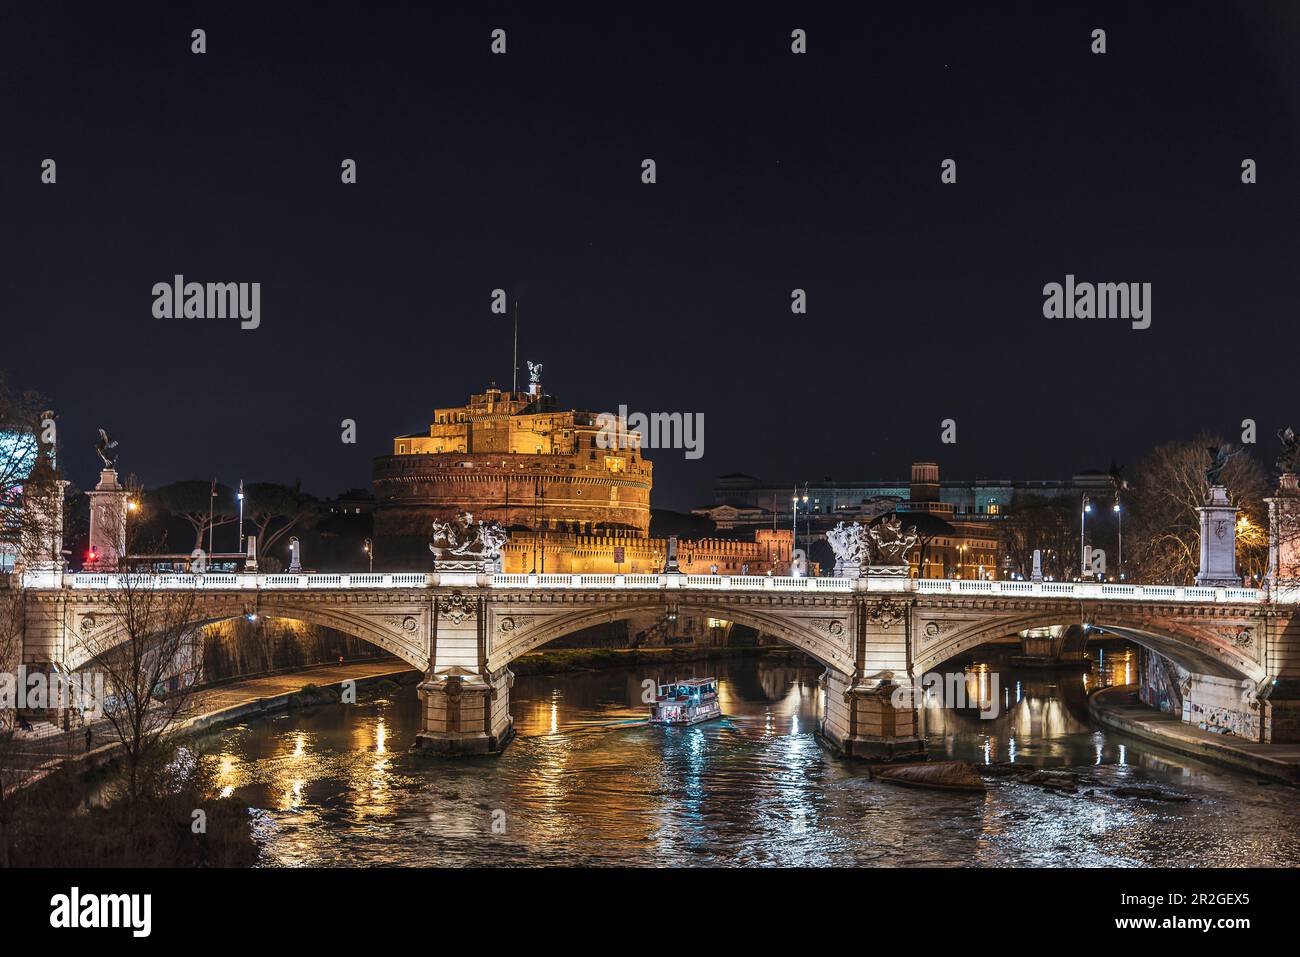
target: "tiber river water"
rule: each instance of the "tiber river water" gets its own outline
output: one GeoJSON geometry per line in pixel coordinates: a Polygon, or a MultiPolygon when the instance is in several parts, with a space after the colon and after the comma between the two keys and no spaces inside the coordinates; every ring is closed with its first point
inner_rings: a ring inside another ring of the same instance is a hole
{"type": "MultiPolygon", "coordinates": [[[[213,733],[201,745],[218,765],[220,785],[254,804],[263,865],[812,865],[1295,866],[1300,863],[1300,817],[1294,789],[1173,755],[1087,724],[1083,711],[1085,684],[1122,682],[1136,660],[1130,650],[1097,651],[1091,674],[1045,674],[998,667],[1006,711],[991,721],[970,712],[929,710],[928,729],[932,754],[981,762],[1078,769],[1084,778],[1076,794],[1060,794],[1008,777],[990,778],[987,795],[919,790],[871,780],[862,764],[835,758],[813,738],[819,669],[746,658],[716,666],[724,719],[687,728],[664,729],[639,724],[647,710],[638,703],[646,668],[517,679],[511,696],[517,736],[500,757],[447,761],[407,752],[416,732],[416,695],[411,685],[378,703],[328,707],[253,721],[213,733]],[[1192,799],[1178,802],[1114,796],[1112,787],[1137,784],[1192,799]]],[[[965,661],[976,683],[985,663],[965,661]]]]}

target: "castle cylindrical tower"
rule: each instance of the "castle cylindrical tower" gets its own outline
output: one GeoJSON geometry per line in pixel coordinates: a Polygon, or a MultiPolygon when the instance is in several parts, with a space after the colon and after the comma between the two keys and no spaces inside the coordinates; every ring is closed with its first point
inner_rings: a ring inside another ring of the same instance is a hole
{"type": "Polygon", "coordinates": [[[540,393],[509,393],[491,387],[464,406],[436,409],[428,432],[395,437],[391,454],[373,460],[373,484],[376,495],[375,534],[390,539],[427,539],[431,523],[468,509],[476,520],[496,520],[511,530],[599,534],[620,529],[644,537],[649,529],[652,464],[641,456],[637,432],[627,433],[618,417],[560,408],[551,396],[540,393]]]}

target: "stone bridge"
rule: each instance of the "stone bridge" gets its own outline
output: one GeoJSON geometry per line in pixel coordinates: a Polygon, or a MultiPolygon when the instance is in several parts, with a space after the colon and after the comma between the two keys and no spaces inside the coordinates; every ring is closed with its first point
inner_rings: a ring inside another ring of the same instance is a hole
{"type": "MultiPolygon", "coordinates": [[[[850,756],[891,757],[923,749],[922,715],[891,693],[982,643],[1051,628],[1067,637],[1050,652],[1060,658],[1082,657],[1085,638],[1095,629],[1122,636],[1161,655],[1181,668],[1184,715],[1217,713],[1261,742],[1298,739],[1294,690],[1300,683],[1300,593],[1239,588],[915,579],[890,577],[810,578],[684,575],[518,575],[438,571],[406,574],[231,574],[139,576],[149,589],[195,591],[194,625],[252,614],[301,620],[350,634],[386,649],[423,673],[421,745],[446,753],[490,753],[504,748],[512,733],[509,703],[512,661],[552,640],[601,622],[692,614],[744,624],[799,648],[824,666],[818,728],[825,741],[850,756]]],[[[75,671],[122,637],[110,594],[124,585],[120,575],[31,572],[23,576],[26,623],[23,653],[28,664],[53,662],[75,671]]]]}

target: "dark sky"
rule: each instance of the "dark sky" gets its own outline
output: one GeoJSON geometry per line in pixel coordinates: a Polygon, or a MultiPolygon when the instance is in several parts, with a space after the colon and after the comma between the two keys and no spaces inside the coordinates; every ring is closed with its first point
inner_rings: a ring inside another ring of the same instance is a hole
{"type": "Polygon", "coordinates": [[[912,459],[938,459],[946,477],[1055,478],[1209,428],[1236,439],[1242,418],[1257,418],[1268,462],[1275,429],[1296,414],[1296,285],[1300,237],[1300,3],[1250,3],[786,5],[757,12],[692,5],[312,4],[230,11],[227,4],[43,4],[8,4],[0,18],[0,365],[18,385],[42,390],[59,413],[65,467],[83,488],[95,480],[94,429],[101,424],[121,440],[121,467],[153,485],[179,478],[294,480],[322,496],[369,483],[370,461],[398,433],[425,429],[433,409],[510,378],[510,322],[489,313],[490,290],[502,286],[522,303],[521,357],[545,362],[545,385],[568,407],[704,413],[705,456],[689,463],[678,450],[656,452],[656,505],[683,508],[707,502],[713,476],[738,469],[775,480],[904,476],[912,459]],[[1044,319],[1042,286],[1069,273],[1085,281],[1152,282],[1152,328],[1136,332],[1124,321],[1044,319]],[[179,273],[192,280],[262,283],[261,328],[243,332],[233,320],[154,319],[151,286],[179,273]],[[790,314],[790,290],[807,289],[808,315],[790,314]],[[494,27],[507,29],[508,55],[489,54],[494,27]],[[940,184],[940,161],[958,160],[958,184],[940,184]],[[344,157],[358,160],[358,185],[339,182],[344,157]],[[790,53],[792,28],[808,31],[808,55],[790,53]],[[957,445],[940,445],[942,419],[957,419],[957,445]],[[1258,185],[1240,183],[1244,157],[1258,161],[1258,185]],[[57,159],[57,185],[40,184],[43,158],[57,159]],[[340,442],[341,419],[357,420],[358,444],[340,442]],[[207,29],[208,53],[189,52],[194,27],[207,29]],[[640,183],[644,157],[657,160],[658,184],[640,183]],[[1095,27],[1107,30],[1107,54],[1089,52],[1095,27]]]}

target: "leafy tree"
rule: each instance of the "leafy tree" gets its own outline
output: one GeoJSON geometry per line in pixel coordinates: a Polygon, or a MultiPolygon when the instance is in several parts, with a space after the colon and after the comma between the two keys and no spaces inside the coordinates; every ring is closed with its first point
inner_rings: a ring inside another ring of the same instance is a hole
{"type": "Polygon", "coordinates": [[[205,537],[210,529],[233,523],[237,516],[235,493],[230,487],[219,483],[215,485],[215,496],[212,482],[201,480],[183,480],[163,486],[150,493],[149,499],[153,505],[189,523],[195,532],[194,548],[206,548],[205,537]]]}
{"type": "Polygon", "coordinates": [[[318,503],[315,498],[301,491],[300,482],[295,482],[292,486],[275,483],[253,483],[245,487],[245,516],[252,524],[257,533],[259,555],[268,554],[275,544],[295,528],[308,524],[317,515],[318,503]]]}

